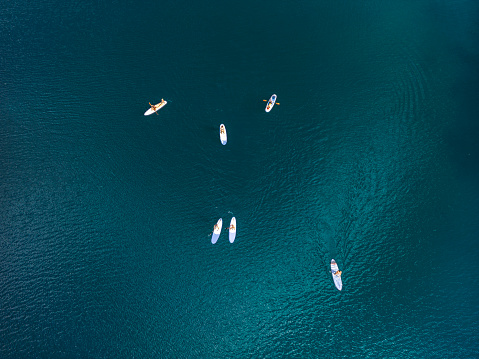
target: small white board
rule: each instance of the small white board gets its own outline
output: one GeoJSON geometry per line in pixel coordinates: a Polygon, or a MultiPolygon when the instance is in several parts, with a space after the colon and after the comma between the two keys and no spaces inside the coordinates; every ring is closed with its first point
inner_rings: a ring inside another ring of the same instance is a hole
{"type": "Polygon", "coordinates": [[[338,266],[334,259],[332,259],[331,262],[331,271],[334,283],[337,289],[341,291],[342,289],[342,282],[341,275],[336,275],[336,274],[339,270],[338,266]]]}
{"type": "Polygon", "coordinates": [[[235,239],[236,233],[236,219],[234,216],[231,220],[229,228],[229,239],[230,243],[233,243],[235,239]]]}
{"type": "Polygon", "coordinates": [[[147,116],[152,114],[156,112],[167,104],[167,101],[162,99],[163,100],[159,103],[150,107],[144,114],[144,116],[147,116]]]}
{"type": "Polygon", "coordinates": [[[220,131],[219,129],[220,135],[220,140],[222,144],[222,145],[226,145],[227,141],[227,134],[226,129],[224,124],[221,124],[220,127],[220,131]]]}
{"type": "Polygon", "coordinates": [[[222,225],[222,218],[220,218],[217,222],[214,228],[211,241],[213,245],[214,244],[217,242],[217,241],[221,233],[222,225]]]}
{"type": "Polygon", "coordinates": [[[270,112],[273,107],[274,106],[276,102],[277,96],[276,94],[273,94],[269,100],[265,109],[266,112],[270,112]]]}

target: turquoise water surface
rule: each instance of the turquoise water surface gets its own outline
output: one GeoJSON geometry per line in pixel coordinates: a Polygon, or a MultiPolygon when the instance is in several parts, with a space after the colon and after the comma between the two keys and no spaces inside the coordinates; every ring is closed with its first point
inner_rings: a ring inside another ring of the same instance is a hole
{"type": "Polygon", "coordinates": [[[13,0],[0,6],[0,37],[0,358],[479,358],[479,282],[475,274],[479,269],[479,111],[477,105],[479,90],[479,3],[473,0],[240,2],[52,1],[31,3],[13,0]],[[335,289],[329,270],[332,257],[343,272],[343,291],[335,289]],[[158,114],[144,117],[149,102],[158,103],[163,98],[169,102],[158,114]],[[234,215],[237,220],[237,239],[230,245],[225,229],[234,215]],[[209,235],[218,219],[223,217],[223,232],[214,246],[209,235]],[[228,143],[222,147],[218,133],[220,123],[227,125],[228,143]],[[276,92],[279,104],[265,114],[265,101],[276,92]]]}

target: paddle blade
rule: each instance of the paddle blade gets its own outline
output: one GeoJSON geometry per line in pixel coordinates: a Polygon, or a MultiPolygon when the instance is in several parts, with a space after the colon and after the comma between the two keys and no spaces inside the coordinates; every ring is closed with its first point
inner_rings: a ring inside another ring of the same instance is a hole
{"type": "Polygon", "coordinates": [[[263,99],[264,102],[266,102],[268,101],[263,99]]]}

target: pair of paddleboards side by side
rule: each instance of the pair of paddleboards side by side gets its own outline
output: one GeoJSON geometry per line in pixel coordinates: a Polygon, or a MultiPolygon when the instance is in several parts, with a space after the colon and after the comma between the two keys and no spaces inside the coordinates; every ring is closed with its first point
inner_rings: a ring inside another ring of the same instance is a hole
{"type": "Polygon", "coordinates": [[[334,283],[337,289],[340,291],[342,290],[342,280],[340,275],[336,275],[336,274],[339,270],[338,266],[334,259],[332,259],[331,262],[331,271],[334,283]]]}
{"type": "MultiPolygon", "coordinates": [[[[220,218],[214,227],[211,240],[212,244],[216,243],[221,233],[222,227],[222,218],[220,218]]],[[[230,243],[233,243],[235,239],[236,235],[236,219],[234,216],[231,220],[229,230],[229,239],[230,243]]]]}
{"type": "Polygon", "coordinates": [[[156,112],[167,104],[167,101],[162,99],[163,100],[159,103],[155,105],[154,105],[144,113],[144,116],[147,116],[152,114],[156,112]]]}
{"type": "Polygon", "coordinates": [[[223,146],[227,144],[227,134],[226,129],[224,124],[221,124],[220,127],[219,131],[220,135],[220,140],[223,146]]]}
{"type": "Polygon", "coordinates": [[[217,222],[215,226],[214,227],[212,236],[211,240],[212,244],[215,244],[217,241],[221,233],[222,225],[222,218],[220,218],[217,222]]]}
{"type": "Polygon", "coordinates": [[[276,102],[277,96],[276,94],[273,94],[270,98],[265,109],[266,112],[270,112],[273,107],[274,106],[276,102]]]}

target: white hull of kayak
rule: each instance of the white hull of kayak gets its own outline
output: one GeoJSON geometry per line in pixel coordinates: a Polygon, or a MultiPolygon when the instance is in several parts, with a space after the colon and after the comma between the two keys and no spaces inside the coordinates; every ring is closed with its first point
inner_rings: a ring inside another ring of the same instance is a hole
{"type": "Polygon", "coordinates": [[[236,220],[234,216],[231,220],[230,224],[229,233],[229,239],[230,243],[233,243],[235,239],[236,233],[236,220]]]}
{"type": "Polygon", "coordinates": [[[274,105],[275,105],[277,97],[276,94],[273,94],[269,100],[265,109],[266,112],[270,112],[274,105]]]}
{"type": "Polygon", "coordinates": [[[221,124],[220,127],[220,140],[222,144],[222,145],[226,145],[227,141],[227,134],[226,129],[224,124],[221,124]]]}
{"type": "Polygon", "coordinates": [[[331,261],[331,271],[334,283],[337,289],[341,291],[342,289],[342,281],[341,276],[338,276],[334,274],[338,271],[339,271],[338,265],[337,264],[333,258],[331,261]]]}
{"type": "Polygon", "coordinates": [[[155,109],[151,108],[147,110],[144,114],[144,116],[147,116],[152,114],[156,112],[167,104],[167,101],[163,100],[163,101],[155,105],[154,106],[155,109]]]}
{"type": "Polygon", "coordinates": [[[220,218],[217,223],[217,227],[219,228],[214,228],[213,235],[212,233],[212,238],[211,240],[212,244],[215,244],[217,241],[221,233],[222,225],[222,218],[220,218]]]}

